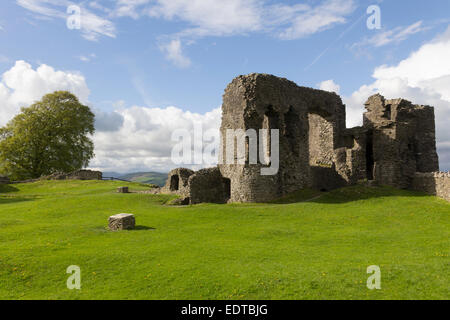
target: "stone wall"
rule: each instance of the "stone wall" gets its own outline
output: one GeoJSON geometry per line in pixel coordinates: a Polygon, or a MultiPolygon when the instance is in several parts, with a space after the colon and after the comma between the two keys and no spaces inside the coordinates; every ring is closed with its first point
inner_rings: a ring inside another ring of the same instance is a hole
{"type": "MultiPolygon", "coordinates": [[[[404,99],[387,100],[379,94],[368,97],[362,127],[346,128],[345,106],[338,94],[299,86],[289,80],[271,75],[254,73],[235,78],[227,87],[223,96],[220,150],[218,170],[210,169],[196,173],[187,169],[176,169],[171,172],[163,192],[177,193],[185,197],[193,197],[190,203],[207,202],[220,202],[229,197],[229,202],[265,202],[304,188],[329,190],[356,183],[361,180],[371,180],[377,183],[410,189],[417,181],[416,172],[437,172],[439,168],[435,137],[434,107],[415,105],[404,99]],[[270,167],[271,145],[270,138],[259,135],[261,129],[269,131],[276,128],[279,133],[279,169],[274,175],[263,175],[261,170],[270,167]],[[250,148],[256,145],[257,161],[250,157],[250,148]],[[236,151],[237,141],[244,141],[241,155],[236,151]],[[230,128],[237,136],[228,136],[230,128]],[[233,164],[225,162],[231,159],[233,164]]],[[[444,194],[447,185],[440,180],[434,180],[437,189],[429,192],[444,194]]]]}
{"type": "Polygon", "coordinates": [[[88,170],[78,170],[67,175],[66,179],[73,180],[102,180],[103,175],[102,172],[98,171],[88,170]]]}
{"type": "Polygon", "coordinates": [[[413,178],[412,189],[417,191],[421,191],[426,193],[440,197],[450,202],[450,172],[434,172],[432,173],[416,173],[413,178]]]}
{"type": "Polygon", "coordinates": [[[168,175],[168,178],[164,187],[160,188],[162,193],[168,193],[177,194],[183,197],[190,197],[190,190],[188,185],[189,177],[195,172],[189,169],[183,168],[176,168],[178,169],[171,170],[168,175]]]}
{"type": "Polygon", "coordinates": [[[222,176],[219,169],[216,167],[214,168],[202,169],[189,177],[190,201],[191,204],[202,203],[226,203],[230,198],[230,181],[222,176]]]}
{"type": "Polygon", "coordinates": [[[280,166],[276,175],[261,176],[261,168],[266,167],[261,158],[258,164],[251,164],[247,157],[244,164],[219,164],[222,175],[231,180],[231,202],[265,202],[305,187],[317,187],[328,189],[343,185],[343,177],[336,170],[335,149],[345,146],[342,137],[345,130],[345,108],[339,96],[333,93],[298,86],[292,81],[265,74],[252,74],[235,78],[228,86],[223,97],[221,133],[221,147],[222,161],[228,157],[225,145],[227,129],[242,130],[279,129],[279,146],[280,166]]]}
{"type": "Polygon", "coordinates": [[[39,180],[102,180],[102,172],[98,171],[88,170],[79,170],[69,173],[55,173],[51,175],[39,178],[41,179],[39,180]]]}
{"type": "Polygon", "coordinates": [[[230,198],[230,181],[222,176],[218,167],[203,169],[196,171],[184,168],[178,168],[169,172],[165,186],[161,188],[160,192],[168,194],[178,194],[183,200],[182,202],[186,204],[207,203],[226,203],[230,198]]]}
{"type": "Polygon", "coordinates": [[[367,110],[364,114],[364,126],[367,131],[366,151],[370,159],[368,163],[368,180],[375,180],[379,183],[400,188],[410,188],[415,172],[434,172],[439,170],[438,158],[436,150],[435,135],[434,108],[428,106],[414,105],[409,101],[402,99],[385,100],[383,96],[377,94],[369,98],[365,105],[367,110]]]}
{"type": "Polygon", "coordinates": [[[69,173],[57,172],[50,175],[39,177],[41,178],[18,181],[14,181],[10,183],[28,183],[40,181],[45,180],[102,180],[102,172],[98,171],[88,170],[79,170],[69,173]]]}
{"type": "Polygon", "coordinates": [[[336,170],[348,184],[353,184],[359,181],[367,178],[366,150],[367,130],[362,127],[355,127],[350,129],[346,129],[342,135],[341,138],[342,147],[335,149],[334,162],[336,166],[336,170]]]}

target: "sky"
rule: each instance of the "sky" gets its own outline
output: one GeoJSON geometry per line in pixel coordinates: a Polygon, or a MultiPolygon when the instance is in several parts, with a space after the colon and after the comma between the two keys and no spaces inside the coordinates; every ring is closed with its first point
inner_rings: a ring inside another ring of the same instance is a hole
{"type": "Polygon", "coordinates": [[[5,124],[25,106],[56,90],[70,90],[96,113],[95,155],[90,168],[116,172],[151,171],[165,172],[177,166],[171,160],[171,151],[175,142],[170,139],[173,131],[180,128],[192,129],[195,123],[202,123],[204,131],[217,130],[220,125],[222,95],[227,84],[236,76],[256,72],[273,74],[294,81],[299,85],[337,92],[347,107],[347,128],[362,124],[363,105],[369,96],[379,92],[387,98],[405,98],[415,103],[435,106],[437,139],[441,170],[450,170],[450,20],[450,2],[446,0],[421,1],[417,0],[302,0],[83,0],[1,0],[0,5],[0,126],[5,124]],[[374,11],[367,8],[374,5],[380,9],[380,28],[374,28],[374,11]]]}

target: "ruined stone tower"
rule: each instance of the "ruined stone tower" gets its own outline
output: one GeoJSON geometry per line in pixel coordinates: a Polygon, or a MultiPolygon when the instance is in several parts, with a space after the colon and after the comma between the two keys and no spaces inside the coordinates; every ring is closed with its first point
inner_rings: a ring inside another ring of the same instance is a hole
{"type": "Polygon", "coordinates": [[[220,160],[217,167],[194,172],[186,169],[176,169],[171,172],[163,192],[175,192],[189,199],[190,203],[209,202],[265,202],[303,188],[313,188],[321,190],[328,190],[357,183],[362,180],[373,180],[378,183],[403,188],[421,189],[420,185],[425,184],[428,191],[436,184],[435,177],[440,176],[439,184],[444,193],[449,194],[450,176],[446,174],[432,174],[418,178],[419,173],[429,173],[438,171],[438,157],[436,153],[434,111],[433,107],[415,105],[403,99],[386,100],[380,95],[374,95],[368,99],[362,127],[346,128],[345,106],[338,94],[298,86],[289,80],[266,74],[250,74],[235,78],[227,87],[223,96],[221,133],[220,160]],[[278,129],[279,141],[278,147],[279,163],[274,174],[264,175],[261,170],[269,168],[274,164],[252,159],[250,149],[270,161],[273,151],[269,133],[271,129],[278,129]],[[244,139],[244,152],[239,154],[233,140],[230,148],[228,131],[240,132],[244,139]],[[252,129],[267,135],[250,134],[252,129]],[[233,159],[234,163],[225,162],[224,159],[233,159]]]}
{"type": "MultiPolygon", "coordinates": [[[[226,88],[223,100],[221,134],[221,151],[224,159],[228,153],[224,145],[227,129],[241,129],[245,131],[249,129],[279,129],[279,169],[275,175],[261,175],[261,168],[266,166],[260,163],[251,165],[246,157],[246,163],[233,165],[225,164],[218,165],[224,177],[230,179],[231,189],[231,202],[261,202],[307,187],[325,188],[329,189],[346,184],[341,176],[336,174],[335,157],[335,149],[344,146],[341,136],[345,129],[345,107],[337,94],[298,86],[293,82],[270,75],[260,74],[252,74],[238,77],[226,88]],[[323,180],[316,179],[317,176],[322,176],[323,180]]],[[[268,157],[272,153],[268,144],[267,149],[268,157]]]]}
{"type": "Polygon", "coordinates": [[[436,150],[434,108],[427,106],[413,105],[409,101],[402,99],[386,100],[378,94],[369,98],[365,105],[367,110],[364,114],[364,127],[368,138],[366,144],[367,174],[368,180],[375,180],[382,184],[390,185],[402,188],[407,188],[411,186],[412,180],[416,172],[433,172],[439,170],[438,156],[436,150]]]}

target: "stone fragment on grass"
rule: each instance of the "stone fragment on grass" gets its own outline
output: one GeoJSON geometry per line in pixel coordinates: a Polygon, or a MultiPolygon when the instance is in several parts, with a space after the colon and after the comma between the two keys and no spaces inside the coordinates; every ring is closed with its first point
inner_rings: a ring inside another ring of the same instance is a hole
{"type": "Polygon", "coordinates": [[[181,197],[172,200],[168,202],[168,205],[189,205],[190,201],[190,198],[188,197],[181,197]]]}
{"type": "Polygon", "coordinates": [[[117,192],[120,193],[129,193],[129,188],[127,187],[118,187],[117,192]]]}
{"type": "Polygon", "coordinates": [[[114,215],[109,217],[108,222],[109,229],[114,231],[119,230],[130,230],[135,228],[135,218],[133,214],[122,213],[120,214],[114,215]]]}

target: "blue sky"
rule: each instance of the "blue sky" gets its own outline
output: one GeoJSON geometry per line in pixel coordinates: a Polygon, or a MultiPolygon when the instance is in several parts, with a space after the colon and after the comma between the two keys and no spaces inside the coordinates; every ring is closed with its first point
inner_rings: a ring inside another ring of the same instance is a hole
{"type": "MultiPolygon", "coordinates": [[[[116,0],[77,1],[55,0],[2,0],[0,6],[0,74],[8,74],[3,80],[6,111],[2,111],[4,123],[18,110],[18,104],[24,104],[58,86],[54,79],[59,79],[61,88],[71,89],[82,96],[108,124],[99,124],[99,133],[96,138],[97,156],[92,165],[105,170],[167,170],[168,151],[163,146],[170,137],[163,135],[171,130],[157,132],[150,125],[162,126],[171,120],[162,117],[180,115],[186,122],[194,116],[205,122],[205,126],[217,126],[221,114],[213,111],[220,106],[224,88],[237,75],[255,72],[269,73],[288,78],[300,85],[339,91],[348,107],[349,125],[358,124],[365,92],[379,91],[418,100],[412,102],[436,104],[442,121],[449,115],[447,88],[431,93],[425,81],[445,78],[442,87],[447,83],[447,67],[428,78],[421,79],[411,69],[407,72],[399,67],[402,61],[408,61],[426,45],[444,36],[443,43],[447,44],[446,31],[449,26],[450,1],[446,0],[421,1],[401,0],[368,1],[322,0],[297,1],[231,0],[116,0]],[[71,30],[66,27],[67,7],[73,3],[81,8],[81,30],[71,30]],[[375,4],[381,8],[381,29],[369,30],[366,24],[368,7],[375,4]],[[390,85],[386,76],[374,78],[375,69],[388,68],[406,84],[390,85]],[[114,143],[119,141],[131,146],[146,145],[138,150],[115,145],[124,152],[115,152],[114,143]],[[14,88],[12,78],[22,82],[20,88],[14,88]],[[43,65],[51,68],[45,72],[37,69],[43,65]],[[148,140],[136,136],[140,133],[148,136],[148,140]],[[125,141],[125,133],[134,141],[125,141]],[[107,128],[110,122],[118,127],[107,128]]],[[[450,132],[439,133],[441,169],[450,169],[450,132]]],[[[444,46],[435,49],[436,58],[448,48],[444,46]]]]}

